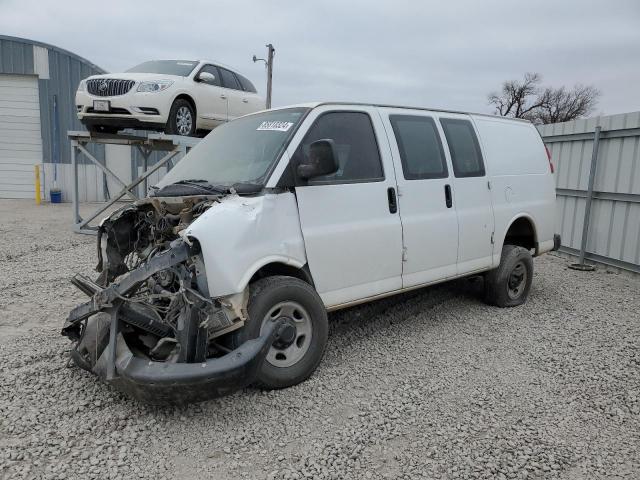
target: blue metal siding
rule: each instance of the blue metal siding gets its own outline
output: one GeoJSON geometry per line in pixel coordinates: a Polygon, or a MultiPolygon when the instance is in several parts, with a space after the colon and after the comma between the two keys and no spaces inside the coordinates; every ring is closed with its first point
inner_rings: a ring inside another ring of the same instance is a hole
{"type": "MultiPolygon", "coordinates": [[[[106,73],[103,69],[70,52],[39,42],[14,37],[0,36],[0,74],[34,74],[34,45],[48,50],[49,72],[49,79],[39,79],[38,84],[39,88],[41,128],[44,163],[52,163],[56,160],[60,163],[70,163],[71,152],[67,132],[71,130],[84,130],[76,115],[75,102],[75,93],[80,80],[91,75],[106,73]],[[57,121],[54,109],[54,99],[57,100],[57,121]],[[53,159],[56,143],[59,158],[53,159]],[[57,122],[57,134],[54,139],[54,131],[57,122]]],[[[104,160],[104,146],[97,146],[90,149],[98,160],[104,160]]],[[[81,164],[88,161],[81,155],[78,159],[81,164]]]]}
{"type": "Polygon", "coordinates": [[[34,74],[33,51],[32,45],[16,41],[0,38],[0,73],[15,74],[34,74]]]}

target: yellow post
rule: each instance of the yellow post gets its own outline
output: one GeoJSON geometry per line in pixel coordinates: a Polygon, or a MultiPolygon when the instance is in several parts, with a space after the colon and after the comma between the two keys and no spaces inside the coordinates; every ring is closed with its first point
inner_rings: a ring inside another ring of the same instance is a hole
{"type": "Polygon", "coordinates": [[[39,165],[36,164],[34,167],[35,167],[35,200],[37,205],[41,205],[41,191],[40,174],[40,170],[39,165]]]}

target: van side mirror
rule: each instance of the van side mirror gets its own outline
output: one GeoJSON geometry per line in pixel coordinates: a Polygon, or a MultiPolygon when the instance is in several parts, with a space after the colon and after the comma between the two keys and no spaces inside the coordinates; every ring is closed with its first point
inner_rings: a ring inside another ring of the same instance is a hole
{"type": "Polygon", "coordinates": [[[214,84],[215,82],[215,75],[209,72],[200,72],[197,77],[197,81],[207,83],[214,84]]]}
{"type": "Polygon", "coordinates": [[[337,154],[334,141],[331,139],[321,139],[311,143],[308,157],[307,157],[297,165],[297,173],[300,178],[307,179],[330,174],[335,173],[339,167],[337,154]]]}

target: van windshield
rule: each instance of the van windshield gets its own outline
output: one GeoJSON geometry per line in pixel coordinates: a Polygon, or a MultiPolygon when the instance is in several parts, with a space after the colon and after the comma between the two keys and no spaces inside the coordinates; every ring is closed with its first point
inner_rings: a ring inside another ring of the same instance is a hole
{"type": "Polygon", "coordinates": [[[217,127],[193,148],[157,185],[158,189],[177,183],[206,182],[211,185],[229,187],[239,184],[255,184],[263,186],[275,163],[286,147],[291,137],[309,109],[305,108],[291,108],[246,116],[217,127]]]}

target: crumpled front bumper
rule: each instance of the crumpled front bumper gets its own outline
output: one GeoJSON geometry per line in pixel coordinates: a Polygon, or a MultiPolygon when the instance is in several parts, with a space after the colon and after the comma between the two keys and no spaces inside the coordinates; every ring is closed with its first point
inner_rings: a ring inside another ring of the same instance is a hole
{"type": "MultiPolygon", "coordinates": [[[[186,260],[192,253],[189,246],[181,240],[176,240],[169,250],[152,258],[136,269],[121,277],[118,281],[104,288],[79,275],[73,278],[73,284],[92,298],[71,311],[63,326],[61,333],[78,343],[71,353],[71,357],[79,367],[91,371],[108,384],[142,401],[157,404],[180,404],[201,401],[225,395],[253,383],[269,349],[278,336],[283,321],[271,322],[260,337],[247,341],[234,350],[221,357],[207,359],[198,363],[180,362],[157,362],[132,351],[121,331],[119,309],[126,307],[124,296],[135,289],[140,283],[156,273],[186,260]],[[95,339],[109,337],[108,343],[104,349],[99,350],[99,357],[93,366],[83,359],[78,347],[87,333],[86,329],[91,317],[99,313],[108,314],[112,320],[96,328],[95,339]],[[85,330],[80,326],[86,319],[85,330]]],[[[159,328],[151,322],[145,328],[159,328]]]]}
{"type": "Polygon", "coordinates": [[[183,404],[207,400],[229,394],[254,382],[259,369],[263,362],[269,349],[277,337],[280,323],[274,322],[269,324],[263,335],[255,339],[247,341],[238,348],[219,358],[209,359],[202,363],[175,363],[157,362],[136,356],[129,348],[123,336],[119,334],[117,338],[115,364],[116,375],[111,380],[107,379],[108,364],[110,357],[110,345],[105,349],[92,370],[104,381],[119,390],[139,400],[152,404],[183,404]]]}

